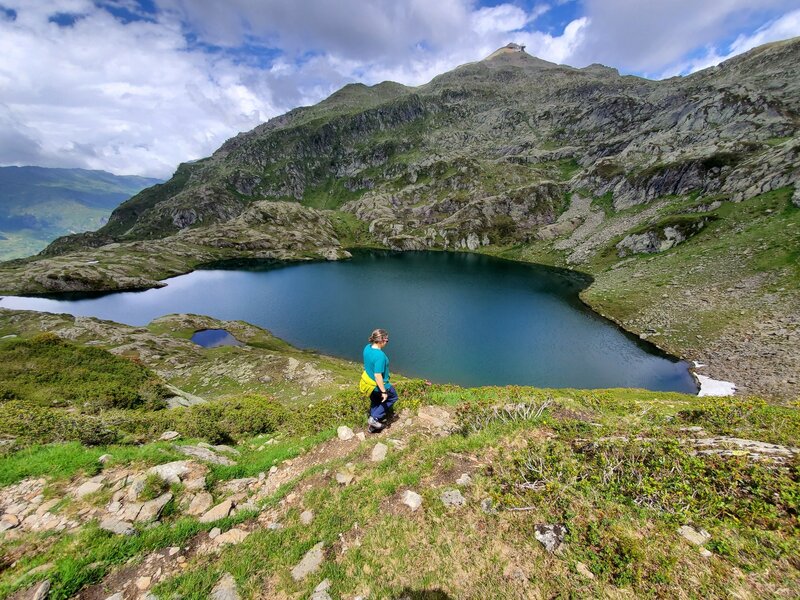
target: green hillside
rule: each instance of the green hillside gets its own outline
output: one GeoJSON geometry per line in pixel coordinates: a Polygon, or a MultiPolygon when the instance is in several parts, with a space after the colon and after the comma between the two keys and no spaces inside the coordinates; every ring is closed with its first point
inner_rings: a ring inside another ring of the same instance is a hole
{"type": "Polygon", "coordinates": [[[50,598],[153,595],[157,598],[442,598],[619,597],[656,598],[796,597],[800,591],[798,502],[800,498],[800,412],[796,405],[768,403],[758,398],[707,398],[639,390],[549,390],[514,386],[468,389],[397,377],[397,418],[379,435],[364,434],[367,401],[355,391],[359,365],[295,349],[253,325],[190,315],[165,316],[142,328],[68,316],[0,310],[0,336],[0,359],[10,364],[7,391],[0,399],[0,551],[5,559],[0,575],[0,598],[26,599],[47,587],[50,598]],[[173,408],[141,403],[96,402],[113,379],[135,396],[149,380],[203,395],[197,404],[173,408]],[[187,340],[193,330],[226,327],[243,345],[203,350],[187,340]],[[82,384],[66,395],[55,377],[59,367],[79,373],[82,384]],[[39,385],[15,367],[28,361],[45,365],[39,385]],[[48,393],[61,401],[42,401],[48,393]]]}

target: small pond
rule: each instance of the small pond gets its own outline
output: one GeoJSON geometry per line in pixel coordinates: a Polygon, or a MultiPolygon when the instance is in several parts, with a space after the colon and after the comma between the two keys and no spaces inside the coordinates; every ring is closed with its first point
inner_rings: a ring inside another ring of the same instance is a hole
{"type": "Polygon", "coordinates": [[[0,306],[98,317],[140,326],[167,313],[198,313],[226,320],[244,320],[263,327],[294,345],[358,361],[369,333],[379,326],[391,332],[387,348],[392,370],[406,375],[468,386],[509,384],[581,388],[631,387],[692,393],[698,390],[686,363],[669,357],[585,307],[577,295],[589,283],[583,276],[567,271],[513,262],[475,254],[436,252],[360,252],[348,261],[281,264],[246,262],[209,268],[167,280],[167,288],[90,297],[30,298],[4,297],[0,306]]]}
{"type": "Polygon", "coordinates": [[[205,348],[214,348],[222,346],[243,346],[244,344],[235,338],[231,333],[224,329],[206,329],[195,332],[191,337],[191,341],[205,348]]]}

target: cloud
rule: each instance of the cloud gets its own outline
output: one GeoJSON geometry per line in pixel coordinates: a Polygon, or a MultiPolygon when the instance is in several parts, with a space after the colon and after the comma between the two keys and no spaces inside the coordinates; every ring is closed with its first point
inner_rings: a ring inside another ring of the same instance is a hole
{"type": "Polygon", "coordinates": [[[771,42],[800,36],[800,8],[768,23],[749,35],[741,34],[729,45],[727,53],[714,46],[708,46],[702,55],[673,65],[662,74],[663,77],[688,74],[716,65],[737,55],[748,51],[758,46],[771,42]]]}
{"type": "Polygon", "coordinates": [[[585,0],[585,16],[591,21],[585,32],[584,42],[571,58],[577,67],[597,62],[618,68],[624,72],[655,76],[674,71],[677,65],[685,64],[688,56],[711,43],[718,44],[720,40],[735,36],[743,30],[750,30],[797,7],[796,0],[717,0],[713,2],[699,2],[695,0],[672,0],[668,2],[641,2],[637,0],[585,0]]]}
{"type": "Polygon", "coordinates": [[[4,163],[21,164],[27,163],[107,169],[113,172],[169,176],[179,162],[205,156],[236,132],[249,129],[283,109],[273,103],[269,88],[259,72],[205,52],[188,52],[181,24],[167,17],[157,23],[140,20],[125,24],[91,2],[66,1],[4,3],[18,13],[15,20],[0,21],[0,83],[6,121],[25,125],[23,143],[20,126],[15,127],[16,137],[5,135],[0,140],[0,154],[4,163]],[[60,26],[49,19],[56,12],[82,15],[72,25],[60,26]]]}

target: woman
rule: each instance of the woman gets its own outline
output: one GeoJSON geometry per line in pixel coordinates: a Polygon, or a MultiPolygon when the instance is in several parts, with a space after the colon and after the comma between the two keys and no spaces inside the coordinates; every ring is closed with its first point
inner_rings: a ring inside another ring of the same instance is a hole
{"type": "Polygon", "coordinates": [[[382,329],[376,329],[371,334],[368,342],[363,351],[364,371],[369,378],[373,379],[376,385],[370,394],[370,415],[368,421],[368,429],[369,433],[375,433],[383,429],[387,420],[392,414],[392,407],[398,399],[397,393],[389,381],[390,377],[389,368],[389,360],[383,350],[389,340],[388,332],[382,329]]]}

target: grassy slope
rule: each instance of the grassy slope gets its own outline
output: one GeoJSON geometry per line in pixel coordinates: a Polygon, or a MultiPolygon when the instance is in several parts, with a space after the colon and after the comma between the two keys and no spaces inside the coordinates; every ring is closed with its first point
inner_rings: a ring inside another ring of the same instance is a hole
{"type": "MultiPolygon", "coordinates": [[[[442,438],[393,430],[389,436],[403,438],[406,450],[391,449],[385,463],[370,463],[371,439],[323,466],[332,473],[352,462],[357,478],[352,486],[338,486],[320,465],[310,468],[263,503],[272,510],[293,491],[293,499],[284,508],[280,531],[256,528],[246,541],[217,555],[196,555],[184,573],[162,583],[155,590],[159,597],[205,598],[222,572],[232,572],[244,597],[307,597],[322,578],[331,580],[333,596],[397,597],[405,593],[440,593],[456,598],[518,598],[572,594],[597,597],[627,592],[639,597],[724,597],[731,591],[758,596],[788,596],[800,589],[792,557],[799,552],[796,507],[800,490],[797,470],[748,464],[746,457],[693,457],[674,441],[687,435],[680,427],[701,424],[710,432],[730,431],[744,437],[758,437],[768,430],[774,440],[797,439],[800,423],[796,410],[734,401],[699,401],[689,396],[618,390],[587,392],[533,390],[529,388],[487,388],[472,390],[436,386],[404,401],[470,405],[461,421],[471,432],[442,438]],[[498,420],[477,426],[475,416],[487,402],[538,404],[549,397],[553,402],[540,418],[498,420]],[[318,540],[328,548],[322,570],[302,583],[293,582],[288,572],[318,540]],[[566,523],[566,544],[555,556],[546,554],[532,536],[536,523],[566,523]],[[707,559],[675,532],[685,522],[710,531],[712,557],[707,559]],[[463,492],[468,504],[462,509],[445,509],[438,497],[466,471],[474,480],[463,492]],[[398,503],[404,489],[413,489],[423,494],[423,508],[412,514],[398,503]],[[316,514],[311,525],[300,525],[299,513],[308,508],[316,514]],[[596,576],[590,581],[575,570],[580,561],[596,576]],[[649,441],[600,441],[639,434],[649,441]],[[498,511],[486,514],[479,505],[487,497],[498,511]],[[520,489],[517,484],[539,482],[534,490],[520,489]]],[[[7,592],[32,580],[20,574],[49,560],[55,597],[66,597],[120,563],[160,548],[188,544],[193,536],[212,527],[187,518],[167,517],[164,524],[129,540],[88,528],[80,534],[62,537],[36,558],[28,558],[0,576],[0,590],[7,592]]],[[[236,468],[215,468],[214,481],[253,475],[286,458],[306,452],[332,435],[324,432],[311,438],[279,437],[278,443],[263,450],[262,439],[242,440],[243,455],[236,468]]],[[[246,519],[245,515],[216,524],[225,530],[246,519]]],[[[37,449],[27,456],[38,463],[46,449],[37,449]]],[[[155,447],[140,456],[148,463],[156,456],[155,447]]]]}
{"type": "MultiPolygon", "coordinates": [[[[624,390],[541,390],[511,386],[470,389],[406,382],[401,388],[401,409],[432,403],[459,407],[460,433],[437,439],[412,426],[395,425],[384,437],[402,440],[381,464],[368,460],[374,439],[367,440],[345,455],[326,452],[336,425],[363,426],[364,401],[347,391],[315,404],[314,410],[297,404],[288,393],[275,392],[287,411],[280,419],[264,421],[261,403],[249,404],[235,394],[220,400],[224,412],[208,414],[234,434],[242,454],[235,467],[213,467],[207,481],[216,495],[222,481],[255,475],[296,456],[319,457],[262,504],[285,526],[278,531],[255,526],[248,540],[217,555],[196,555],[182,574],[164,581],[154,590],[161,597],[205,598],[221,572],[232,572],[244,598],[307,596],[324,577],[330,579],[334,596],[396,597],[405,593],[438,593],[460,598],[501,598],[570,593],[586,596],[616,595],[625,591],[639,597],[723,597],[732,590],[756,596],[790,596],[800,590],[794,558],[800,550],[796,507],[800,501],[800,472],[796,463],[781,467],[749,462],[746,456],[694,456],[677,440],[692,437],[684,428],[701,426],[708,432],[795,446],[800,438],[800,414],[796,407],[780,407],[749,399],[703,399],[679,394],[624,390]],[[302,583],[293,582],[288,571],[319,540],[328,548],[322,571],[302,583]],[[556,555],[547,555],[532,536],[536,523],[566,523],[567,543],[556,555]],[[468,505],[461,509],[445,509],[438,496],[467,471],[474,483],[463,490],[468,505]],[[686,522],[710,531],[709,559],[675,533],[686,522]],[[398,503],[404,489],[414,489],[424,497],[423,508],[412,514],[398,503]],[[518,410],[493,416],[490,406],[539,406],[548,402],[540,416],[526,416],[518,410]],[[350,462],[356,474],[355,484],[341,488],[331,476],[350,462]],[[311,526],[299,524],[299,513],[308,508],[316,514],[311,526]],[[579,561],[596,576],[592,581],[576,571],[579,561]],[[497,512],[484,513],[480,501],[490,498],[497,512]],[[259,431],[276,440],[270,446],[259,431]]],[[[52,598],[66,598],[128,561],[136,562],[154,550],[190,544],[212,526],[168,511],[163,524],[131,538],[112,536],[90,525],[77,534],[29,533],[14,541],[0,541],[2,555],[17,557],[15,565],[0,572],[0,598],[47,576],[53,584],[52,598]],[[25,574],[44,562],[52,565],[35,576],[25,574]]],[[[0,457],[0,486],[28,477],[47,476],[46,497],[62,496],[71,478],[95,475],[101,468],[96,458],[107,451],[114,457],[104,470],[126,465],[141,467],[177,459],[170,445],[164,443],[87,447],[72,443],[34,446],[0,457]]],[[[183,338],[192,333],[186,323],[166,319],[150,326],[160,334],[183,338]]],[[[250,343],[260,343],[276,354],[296,352],[281,341],[262,334],[250,343]]],[[[223,529],[250,523],[250,512],[218,523],[223,529]]],[[[19,321],[26,336],[43,325],[38,320],[19,321]]],[[[57,510],[76,511],[82,505],[68,500],[57,510]]],[[[152,436],[171,424],[162,419],[152,436]]],[[[209,420],[194,434],[202,437],[209,420]]]]}

